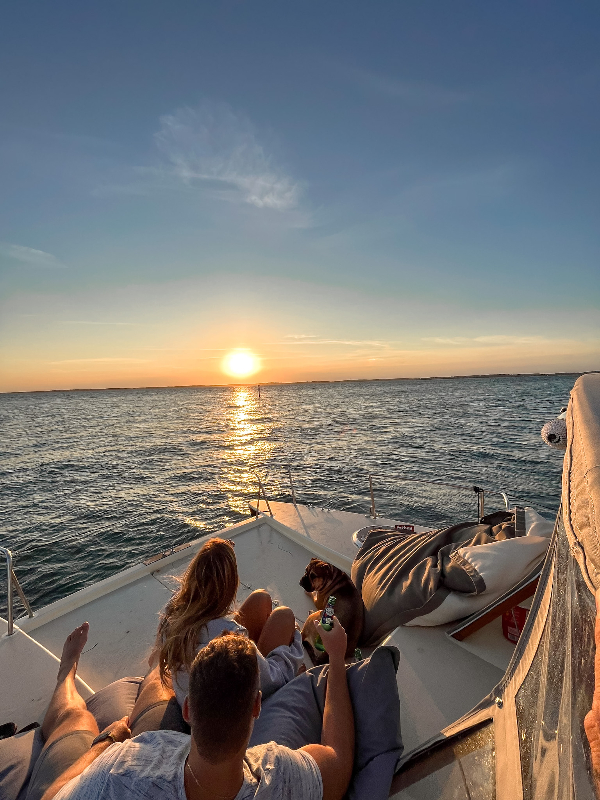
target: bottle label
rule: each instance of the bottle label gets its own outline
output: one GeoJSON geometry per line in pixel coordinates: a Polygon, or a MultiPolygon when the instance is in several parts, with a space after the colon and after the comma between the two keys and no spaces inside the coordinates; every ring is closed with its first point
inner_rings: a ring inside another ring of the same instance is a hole
{"type": "Polygon", "coordinates": [[[320,623],[324,630],[328,631],[332,629],[333,625],[334,608],[336,600],[335,596],[330,596],[325,607],[322,612],[320,623]]]}

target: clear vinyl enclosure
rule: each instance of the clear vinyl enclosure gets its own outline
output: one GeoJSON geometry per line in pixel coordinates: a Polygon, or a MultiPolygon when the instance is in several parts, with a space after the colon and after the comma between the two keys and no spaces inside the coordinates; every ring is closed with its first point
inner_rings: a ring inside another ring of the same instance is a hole
{"type": "Polygon", "coordinates": [[[515,656],[502,682],[449,738],[440,738],[405,765],[395,784],[397,800],[493,800],[497,797],[518,797],[521,788],[523,800],[575,800],[595,798],[583,720],[591,706],[594,682],[594,636],[595,606],[594,599],[571,552],[562,519],[559,514],[554,536],[525,630],[515,651],[515,656]],[[518,738],[518,747],[504,747],[505,739],[495,735],[499,714],[516,714],[516,724],[502,726],[518,738]],[[522,662],[531,662],[525,672],[522,662]],[[504,702],[511,694],[515,701],[504,702]]]}

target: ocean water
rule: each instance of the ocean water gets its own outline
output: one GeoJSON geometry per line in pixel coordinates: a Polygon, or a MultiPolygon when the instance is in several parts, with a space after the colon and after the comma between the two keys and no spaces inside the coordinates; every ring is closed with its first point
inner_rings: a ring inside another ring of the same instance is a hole
{"type": "MultiPolygon", "coordinates": [[[[562,453],[544,445],[539,429],[567,403],[576,375],[381,381],[263,386],[259,400],[256,387],[201,387],[10,394],[0,395],[0,543],[13,551],[16,572],[34,609],[42,606],[156,553],[245,519],[249,502],[257,496],[257,473],[262,477],[271,500],[291,500],[287,468],[291,468],[298,502],[368,514],[370,503],[368,475],[372,473],[377,513],[411,522],[440,526],[476,517],[476,496],[469,486],[506,491],[512,499],[533,505],[551,517],[559,506],[562,453]],[[416,480],[456,484],[465,490],[421,483],[416,480]]],[[[486,496],[486,510],[503,507],[500,496],[486,496]]],[[[0,583],[0,609],[5,597],[5,583],[0,583]]]]}

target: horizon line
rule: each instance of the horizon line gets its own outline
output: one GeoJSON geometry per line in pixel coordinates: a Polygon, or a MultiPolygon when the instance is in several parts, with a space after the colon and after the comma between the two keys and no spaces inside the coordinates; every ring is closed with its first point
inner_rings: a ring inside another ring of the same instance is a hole
{"type": "Polygon", "coordinates": [[[0,394],[19,394],[65,392],[108,391],[134,391],[154,389],[207,388],[257,387],[317,384],[407,381],[440,380],[451,380],[471,378],[516,377],[544,377],[595,374],[599,374],[600,370],[586,370],[582,371],[550,372],[500,373],[478,373],[466,375],[434,376],[381,378],[328,379],[299,381],[276,381],[249,383],[197,384],[154,385],[142,386],[118,386],[54,389],[20,390],[0,391],[0,394]]]}

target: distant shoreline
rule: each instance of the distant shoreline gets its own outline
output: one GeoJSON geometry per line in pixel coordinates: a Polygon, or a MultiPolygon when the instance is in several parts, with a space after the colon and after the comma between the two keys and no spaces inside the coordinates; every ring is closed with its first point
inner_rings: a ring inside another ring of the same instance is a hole
{"type": "Polygon", "coordinates": [[[591,370],[582,372],[520,373],[497,373],[462,375],[413,377],[377,378],[363,378],[330,380],[284,381],[207,384],[171,385],[157,386],[152,385],[135,387],[102,387],[36,390],[0,392],[0,394],[18,394],[107,391],[136,391],[153,389],[216,388],[285,386],[317,384],[315,385],[347,383],[446,380],[458,380],[467,379],[537,377],[572,376],[580,376],[584,374],[600,374],[600,370],[591,370]]]}

